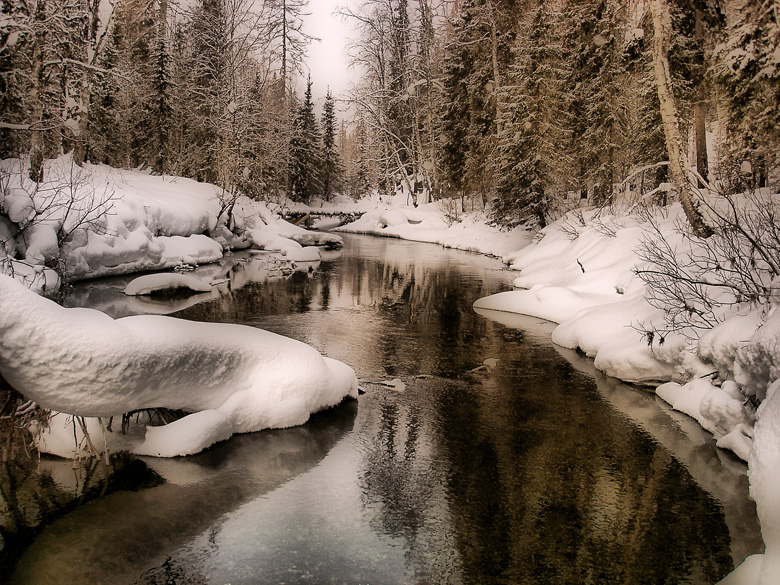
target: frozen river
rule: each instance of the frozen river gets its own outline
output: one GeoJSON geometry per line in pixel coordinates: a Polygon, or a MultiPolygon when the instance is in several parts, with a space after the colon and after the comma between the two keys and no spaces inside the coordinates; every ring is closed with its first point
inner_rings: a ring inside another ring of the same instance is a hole
{"type": "Polygon", "coordinates": [[[142,490],[116,492],[80,507],[47,527],[21,558],[11,583],[282,585],[304,583],[373,584],[608,584],[714,583],[747,554],[762,550],[754,506],[748,497],[745,468],[682,415],[670,412],[655,396],[595,373],[589,360],[549,343],[550,325],[536,319],[475,313],[471,305],[477,298],[509,288],[512,276],[497,260],[423,244],[348,235],[345,247],[313,269],[282,276],[257,262],[239,263],[226,276],[223,295],[197,303],[175,299],[146,303],[117,294],[132,277],[80,284],[67,303],[100,308],[116,316],[144,310],[166,312],[178,307],[180,318],[250,324],[298,339],[354,367],[366,393],[295,428],[237,436],[196,456],[166,460],[143,459],[159,479],[142,490]]]}

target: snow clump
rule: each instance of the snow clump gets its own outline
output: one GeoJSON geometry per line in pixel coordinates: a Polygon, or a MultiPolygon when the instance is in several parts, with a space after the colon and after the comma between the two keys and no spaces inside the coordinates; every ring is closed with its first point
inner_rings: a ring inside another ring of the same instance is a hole
{"type": "Polygon", "coordinates": [[[344,363],[325,357],[306,344],[259,329],[240,325],[195,322],[154,315],[133,316],[115,320],[94,309],[66,309],[40,296],[8,276],[0,275],[0,372],[13,387],[45,408],[82,417],[110,417],[133,411],[156,408],[179,409],[193,413],[163,427],[147,427],[145,438],[130,449],[137,454],[165,457],[193,454],[236,433],[294,426],[306,422],[310,414],[335,405],[347,397],[357,397],[358,384],[354,371],[344,363]]]}
{"type": "Polygon", "coordinates": [[[159,274],[152,274],[139,277],[130,282],[125,288],[123,292],[129,296],[148,295],[173,291],[188,290],[194,292],[209,292],[213,289],[210,284],[195,277],[176,273],[163,273],[159,274]]]}

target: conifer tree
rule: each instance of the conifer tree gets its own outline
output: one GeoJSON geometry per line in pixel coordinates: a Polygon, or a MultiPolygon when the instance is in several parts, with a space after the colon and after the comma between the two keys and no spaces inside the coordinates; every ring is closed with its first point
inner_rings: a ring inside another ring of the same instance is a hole
{"type": "Polygon", "coordinates": [[[98,64],[106,72],[100,72],[95,75],[95,81],[91,97],[90,134],[91,139],[89,157],[92,162],[120,166],[125,162],[120,159],[120,146],[123,140],[118,123],[119,118],[121,89],[117,76],[110,73],[118,68],[119,62],[119,53],[116,42],[116,32],[119,26],[115,26],[105,52],[98,64]]]}
{"type": "Polygon", "coordinates": [[[559,145],[565,137],[565,127],[563,98],[566,94],[559,66],[561,62],[560,43],[555,35],[559,27],[556,21],[557,13],[547,2],[540,2],[538,6],[527,13],[527,19],[520,28],[508,85],[503,91],[503,107],[499,122],[498,147],[495,159],[496,193],[492,218],[499,224],[513,226],[530,220],[544,228],[552,209],[559,185],[560,174],[556,173],[561,162],[559,145]]]}
{"type": "Polygon", "coordinates": [[[290,198],[295,201],[307,203],[315,196],[322,192],[322,139],[314,111],[314,106],[312,98],[312,82],[309,76],[303,101],[295,114],[293,121],[293,130],[290,142],[290,198]]]}
{"type": "Polygon", "coordinates": [[[601,205],[611,202],[614,184],[622,179],[623,168],[632,164],[626,160],[629,117],[628,104],[636,101],[636,96],[625,94],[626,76],[623,65],[623,31],[618,16],[619,6],[611,0],[571,0],[561,13],[560,34],[562,44],[564,96],[565,152],[561,172],[570,175],[563,178],[571,190],[590,195],[593,203],[601,205]]]}
{"type": "Polygon", "coordinates": [[[365,121],[359,116],[354,132],[352,134],[352,140],[353,146],[351,150],[353,157],[350,162],[349,173],[347,179],[349,194],[355,199],[359,199],[368,193],[372,187],[371,169],[369,161],[370,155],[370,148],[365,121]]]}
{"type": "Polygon", "coordinates": [[[453,29],[445,50],[443,72],[444,93],[443,97],[440,160],[446,188],[453,193],[479,194],[485,202],[493,191],[494,177],[494,166],[491,161],[495,154],[498,127],[499,101],[512,57],[510,47],[515,34],[514,23],[521,8],[509,0],[463,0],[452,23],[453,29]]]}
{"type": "Polygon", "coordinates": [[[780,140],[780,68],[777,61],[780,42],[780,9],[777,2],[763,2],[759,0],[745,0],[732,8],[727,4],[728,27],[724,43],[717,48],[716,76],[727,104],[728,119],[724,121],[728,128],[730,154],[734,167],[754,174],[754,186],[765,186],[773,168],[779,164],[777,144],[780,140]]]}
{"type": "Polygon", "coordinates": [[[336,145],[336,128],[335,103],[330,90],[328,88],[323,106],[322,125],[322,140],[323,144],[322,161],[322,199],[328,201],[335,190],[339,188],[344,170],[336,145]]]}
{"type": "Polygon", "coordinates": [[[167,171],[169,167],[168,158],[168,146],[173,108],[171,104],[172,98],[170,94],[171,85],[170,68],[170,55],[167,34],[167,0],[161,0],[160,11],[153,55],[152,87],[153,91],[150,110],[150,117],[156,130],[153,135],[152,160],[154,170],[161,173],[167,171]]]}

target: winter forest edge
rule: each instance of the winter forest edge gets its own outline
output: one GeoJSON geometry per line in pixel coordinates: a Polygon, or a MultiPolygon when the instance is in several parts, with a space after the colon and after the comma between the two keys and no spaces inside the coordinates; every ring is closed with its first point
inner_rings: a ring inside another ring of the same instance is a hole
{"type": "MultiPolygon", "coordinates": [[[[751,493],[757,503],[766,549],[723,583],[774,583],[780,573],[780,495],[776,491],[780,442],[780,321],[775,313],[780,282],[780,247],[777,151],[780,98],[780,2],[678,1],[367,0],[337,9],[355,31],[347,52],[360,78],[347,95],[326,94],[319,109],[306,70],[306,53],[317,48],[305,27],[307,0],[87,1],[6,1],[0,15],[0,256],[2,268],[49,294],[70,280],[219,260],[224,250],[246,247],[284,249],[289,258],[307,258],[311,241],[279,220],[281,210],[312,205],[365,213],[344,231],[386,233],[499,255],[520,272],[516,291],[479,300],[476,307],[537,315],[560,323],[552,341],[594,356],[598,369],[625,380],[656,386],[660,397],[692,417],[750,465],[751,493]],[[164,209],[165,180],[173,191],[195,193],[177,212],[164,209]],[[594,333],[601,327],[620,337],[620,348],[594,333]],[[143,189],[158,190],[155,201],[143,200],[143,189]]],[[[339,370],[325,391],[328,405],[356,391],[351,376],[339,370]]],[[[219,413],[208,421],[215,441],[236,432],[219,413]]]]}

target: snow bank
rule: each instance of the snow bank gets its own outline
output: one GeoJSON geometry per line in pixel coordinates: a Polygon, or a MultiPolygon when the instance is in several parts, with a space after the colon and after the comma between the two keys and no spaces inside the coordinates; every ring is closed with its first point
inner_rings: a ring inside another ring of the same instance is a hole
{"type": "Polygon", "coordinates": [[[375,195],[356,202],[347,201],[317,209],[310,208],[315,214],[317,210],[363,212],[361,218],[335,231],[397,237],[408,240],[439,244],[445,247],[488,254],[502,257],[526,245],[530,240],[529,232],[522,229],[506,231],[487,225],[487,215],[484,210],[460,211],[454,212],[449,208],[458,209],[460,202],[448,200],[412,207],[405,196],[381,197],[375,195]]]}
{"type": "Polygon", "coordinates": [[[134,453],[157,456],[174,456],[194,453],[235,433],[287,427],[304,423],[310,414],[339,403],[346,396],[357,397],[357,380],[350,366],[323,356],[310,346],[275,334],[247,326],[192,322],[159,316],[135,316],[114,320],[99,311],[87,309],[67,309],[41,297],[9,277],[0,275],[0,371],[12,386],[42,406],[59,412],[88,417],[109,417],[136,410],[159,407],[189,411],[194,413],[164,427],[147,427],[145,440],[131,449],[134,453]]]}
{"type": "Polygon", "coordinates": [[[754,437],[753,450],[750,457],[749,474],[751,495],[756,502],[758,514],[761,521],[762,534],[766,548],[763,558],[758,581],[760,585],[776,584],[780,578],[780,423],[780,379],[769,387],[766,398],[758,410],[754,437]]]}
{"type": "Polygon", "coordinates": [[[219,191],[215,186],[179,178],[166,178],[133,171],[122,171],[99,165],[75,165],[70,155],[46,162],[44,182],[37,186],[27,178],[23,160],[0,160],[3,172],[8,173],[8,187],[0,202],[0,208],[7,216],[14,234],[11,255],[22,256],[27,264],[35,266],[58,261],[64,262],[64,271],[70,278],[77,279],[165,268],[184,263],[193,264],[216,261],[222,257],[222,246],[202,234],[216,228],[216,216],[219,211],[219,191]]]}
{"type": "MultiPolygon", "coordinates": [[[[45,181],[37,185],[27,178],[27,162],[16,159],[0,160],[0,173],[7,175],[7,187],[0,194],[0,259],[14,258],[14,274],[39,291],[57,290],[58,282],[55,272],[44,269],[45,265],[61,264],[64,274],[74,280],[171,268],[181,264],[196,265],[220,261],[226,249],[259,248],[277,251],[296,261],[315,261],[321,259],[317,246],[337,248],[344,244],[339,235],[310,232],[282,220],[264,204],[241,196],[236,203],[230,230],[225,224],[225,214],[218,220],[222,205],[222,190],[216,186],[187,179],[87,164],[76,166],[70,155],[45,162],[45,181]]],[[[8,267],[0,266],[3,273],[9,273],[8,267]]]]}

